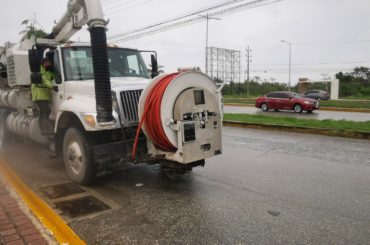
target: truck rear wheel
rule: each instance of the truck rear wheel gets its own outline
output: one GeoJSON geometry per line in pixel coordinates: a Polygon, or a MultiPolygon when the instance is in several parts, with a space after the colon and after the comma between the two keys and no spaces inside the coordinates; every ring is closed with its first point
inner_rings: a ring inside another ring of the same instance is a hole
{"type": "Polygon", "coordinates": [[[66,170],[70,179],[81,185],[87,185],[92,184],[96,177],[96,169],[95,162],[91,145],[84,134],[80,129],[75,128],[71,128],[66,131],[63,142],[63,157],[66,170]]]}

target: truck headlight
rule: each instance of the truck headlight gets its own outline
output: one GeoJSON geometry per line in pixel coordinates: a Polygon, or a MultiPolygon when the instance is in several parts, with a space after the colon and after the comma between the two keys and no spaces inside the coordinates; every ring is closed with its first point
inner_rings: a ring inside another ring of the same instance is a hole
{"type": "Polygon", "coordinates": [[[96,122],[95,117],[94,115],[84,115],[84,120],[86,123],[88,125],[93,128],[97,127],[96,126],[96,122]]]}
{"type": "Polygon", "coordinates": [[[304,101],[305,104],[310,104],[310,102],[308,101],[304,101]]]}

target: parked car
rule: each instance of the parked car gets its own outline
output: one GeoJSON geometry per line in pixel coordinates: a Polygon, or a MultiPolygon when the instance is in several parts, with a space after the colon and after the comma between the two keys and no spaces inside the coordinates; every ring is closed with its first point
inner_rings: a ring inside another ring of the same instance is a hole
{"type": "Polygon", "coordinates": [[[256,103],[255,106],[263,111],[268,111],[269,109],[280,110],[293,110],[297,113],[301,113],[303,111],[311,112],[319,108],[319,103],[317,100],[308,98],[303,98],[299,95],[297,93],[281,91],[272,92],[256,99],[256,103]]]}
{"type": "Polygon", "coordinates": [[[318,100],[328,100],[330,99],[330,95],[325,91],[321,90],[310,90],[303,94],[303,97],[306,98],[310,98],[318,100]]]}

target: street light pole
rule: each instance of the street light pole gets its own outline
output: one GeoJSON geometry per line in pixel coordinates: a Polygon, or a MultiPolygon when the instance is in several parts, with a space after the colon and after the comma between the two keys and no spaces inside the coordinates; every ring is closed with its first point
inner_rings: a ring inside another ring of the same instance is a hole
{"type": "Polygon", "coordinates": [[[287,41],[282,40],[280,41],[289,45],[289,89],[288,87],[290,93],[291,89],[291,68],[292,52],[292,43],[287,41]]]}
{"type": "Polygon", "coordinates": [[[209,15],[207,12],[206,19],[206,47],[205,62],[205,74],[209,75],[208,74],[208,42],[209,26],[209,15]]]}
{"type": "Polygon", "coordinates": [[[246,60],[247,68],[246,72],[247,78],[247,95],[249,98],[250,91],[249,91],[250,69],[250,62],[252,62],[251,57],[251,51],[253,50],[251,50],[249,45],[248,44],[246,51],[246,58],[245,56],[246,60]]]}
{"type": "Polygon", "coordinates": [[[209,27],[209,15],[207,12],[206,19],[206,48],[208,48],[208,41],[209,27]]]}

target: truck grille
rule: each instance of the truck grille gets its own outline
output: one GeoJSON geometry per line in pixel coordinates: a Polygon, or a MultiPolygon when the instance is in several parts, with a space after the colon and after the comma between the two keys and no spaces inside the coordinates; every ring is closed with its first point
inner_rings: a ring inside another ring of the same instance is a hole
{"type": "Polygon", "coordinates": [[[139,121],[138,114],[138,107],[139,101],[142,91],[143,90],[133,90],[129,91],[122,91],[121,94],[121,98],[123,113],[126,120],[130,123],[137,122],[139,121]]]}

